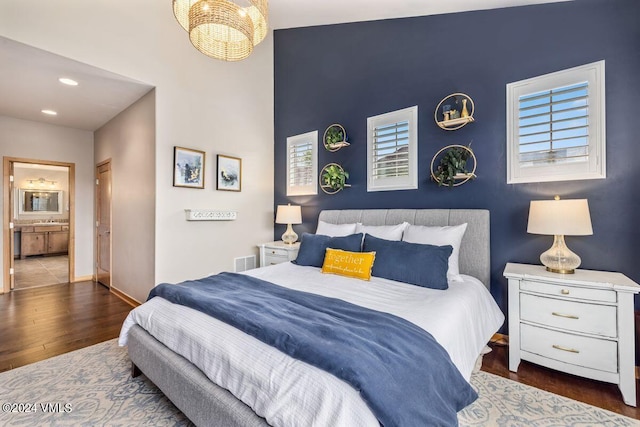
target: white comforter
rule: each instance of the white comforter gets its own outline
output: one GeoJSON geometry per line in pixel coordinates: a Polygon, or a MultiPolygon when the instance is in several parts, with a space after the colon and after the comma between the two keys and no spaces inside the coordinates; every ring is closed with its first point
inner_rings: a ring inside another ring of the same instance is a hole
{"type": "MultiPolygon", "coordinates": [[[[154,298],[131,312],[125,321],[119,339],[120,345],[126,345],[128,330],[137,323],[170,349],[191,361],[215,383],[228,390],[274,426],[379,426],[377,420],[354,388],[331,374],[295,359],[228,325],[193,309],[173,304],[161,298],[154,298]]],[[[466,379],[470,378],[476,359],[487,342],[503,323],[504,316],[487,290],[479,280],[469,276],[463,276],[465,282],[452,282],[446,291],[434,290],[374,277],[369,282],[332,275],[322,274],[318,268],[297,266],[289,262],[251,271],[246,274],[290,288],[336,298],[376,310],[390,313],[410,321],[428,331],[446,349],[455,365],[466,379]]]]}

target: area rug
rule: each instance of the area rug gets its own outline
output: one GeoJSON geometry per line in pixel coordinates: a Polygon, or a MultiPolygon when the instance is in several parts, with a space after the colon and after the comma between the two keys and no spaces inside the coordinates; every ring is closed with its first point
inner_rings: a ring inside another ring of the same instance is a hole
{"type": "MultiPolygon", "coordinates": [[[[116,339],[0,374],[0,426],[68,425],[107,426],[178,426],[193,425],[144,375],[132,379],[130,375],[130,363],[125,349],[117,346],[116,339]]],[[[506,427],[527,426],[559,427],[564,426],[640,426],[639,421],[483,372],[473,375],[471,383],[479,394],[479,399],[459,413],[459,426],[502,426],[506,427]]]]}

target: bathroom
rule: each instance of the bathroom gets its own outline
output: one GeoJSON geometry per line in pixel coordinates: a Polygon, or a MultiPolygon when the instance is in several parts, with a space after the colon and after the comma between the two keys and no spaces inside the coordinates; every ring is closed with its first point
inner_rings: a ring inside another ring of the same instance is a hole
{"type": "Polygon", "coordinates": [[[14,177],[12,194],[13,204],[12,215],[14,242],[13,248],[14,268],[14,290],[69,282],[69,259],[68,255],[69,233],[69,171],[67,166],[61,166],[14,162],[13,177],[14,177]]]}

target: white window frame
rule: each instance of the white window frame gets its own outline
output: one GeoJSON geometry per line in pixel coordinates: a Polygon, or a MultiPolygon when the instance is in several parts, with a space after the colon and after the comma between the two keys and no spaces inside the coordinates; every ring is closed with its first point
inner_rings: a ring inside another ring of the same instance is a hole
{"type": "Polygon", "coordinates": [[[520,81],[507,84],[507,184],[593,179],[606,179],[606,139],[605,116],[605,60],[592,63],[520,81]],[[520,167],[519,138],[519,100],[521,96],[572,85],[583,82],[588,82],[588,162],[568,163],[553,165],[546,164],[538,166],[520,167]]]}
{"type": "Polygon", "coordinates": [[[318,194],[318,181],[316,178],[318,174],[318,130],[288,137],[286,147],[286,195],[289,196],[312,195],[318,194]],[[311,144],[312,168],[312,179],[310,184],[302,186],[300,185],[297,186],[291,185],[290,174],[290,155],[289,155],[291,147],[295,145],[302,145],[311,144]]]}
{"type": "Polygon", "coordinates": [[[418,189],[417,159],[418,133],[418,106],[415,106],[367,118],[367,192],[418,189]],[[406,176],[382,178],[374,179],[373,171],[374,149],[374,132],[377,127],[399,123],[407,120],[409,128],[409,141],[408,145],[409,163],[409,174],[406,176]]]}

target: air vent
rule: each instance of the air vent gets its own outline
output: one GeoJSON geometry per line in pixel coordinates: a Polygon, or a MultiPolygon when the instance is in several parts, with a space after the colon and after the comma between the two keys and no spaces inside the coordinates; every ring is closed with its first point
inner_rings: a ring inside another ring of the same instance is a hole
{"type": "Polygon", "coordinates": [[[256,268],[256,255],[251,255],[249,256],[234,258],[234,272],[241,272],[249,270],[256,268]]]}

